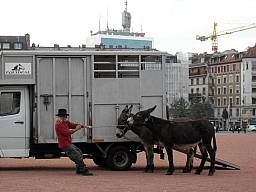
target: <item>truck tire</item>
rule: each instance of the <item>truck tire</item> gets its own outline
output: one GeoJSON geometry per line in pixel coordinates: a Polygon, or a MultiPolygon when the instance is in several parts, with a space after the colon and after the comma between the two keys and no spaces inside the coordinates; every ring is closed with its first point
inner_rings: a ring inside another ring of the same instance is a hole
{"type": "Polygon", "coordinates": [[[130,151],[127,147],[123,146],[116,146],[111,149],[110,150],[108,154],[107,161],[107,166],[112,170],[126,170],[130,168],[132,164],[132,155],[130,151]]]}
{"type": "Polygon", "coordinates": [[[107,163],[106,162],[106,158],[105,158],[98,156],[93,156],[93,162],[100,167],[106,167],[107,163]]]}

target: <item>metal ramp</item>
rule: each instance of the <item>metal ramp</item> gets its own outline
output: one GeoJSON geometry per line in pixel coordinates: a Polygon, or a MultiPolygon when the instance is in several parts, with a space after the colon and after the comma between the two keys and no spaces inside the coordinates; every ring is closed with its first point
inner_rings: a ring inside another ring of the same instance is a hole
{"type": "MultiPolygon", "coordinates": [[[[221,159],[216,158],[215,161],[215,165],[219,165],[226,169],[239,170],[240,170],[240,166],[226,161],[221,159]]],[[[188,151],[179,149],[174,147],[173,149],[179,152],[186,154],[188,153],[188,151]]],[[[202,159],[202,157],[201,153],[197,152],[195,152],[197,153],[193,156],[199,159],[202,159]]],[[[208,157],[207,156],[207,161],[210,162],[210,158],[208,157]]]]}

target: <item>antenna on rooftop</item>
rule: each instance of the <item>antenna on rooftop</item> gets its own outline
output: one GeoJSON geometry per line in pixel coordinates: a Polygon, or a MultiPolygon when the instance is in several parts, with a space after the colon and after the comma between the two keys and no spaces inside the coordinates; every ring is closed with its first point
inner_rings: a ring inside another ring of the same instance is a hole
{"type": "Polygon", "coordinates": [[[127,0],[125,2],[125,11],[127,11],[127,4],[128,6],[127,0]]]}
{"type": "Polygon", "coordinates": [[[101,15],[99,18],[99,33],[101,30],[101,15]]]}
{"type": "Polygon", "coordinates": [[[127,0],[125,2],[125,9],[122,13],[122,21],[123,31],[130,32],[131,22],[131,15],[127,10],[127,4],[128,6],[127,0]]]}
{"type": "Polygon", "coordinates": [[[107,10],[107,30],[109,30],[108,19],[108,7],[107,10]]]}

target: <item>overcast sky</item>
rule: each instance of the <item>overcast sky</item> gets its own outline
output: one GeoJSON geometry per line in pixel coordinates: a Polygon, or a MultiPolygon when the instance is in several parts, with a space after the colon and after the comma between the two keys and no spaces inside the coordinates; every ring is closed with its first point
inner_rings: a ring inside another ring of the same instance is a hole
{"type": "MultiPolygon", "coordinates": [[[[203,42],[195,40],[196,35],[210,35],[213,29],[213,22],[218,22],[218,31],[229,29],[247,24],[256,23],[256,0],[154,0],[128,0],[128,10],[132,15],[131,27],[134,32],[145,32],[146,36],[154,38],[154,47],[162,51],[167,51],[173,54],[180,51],[185,52],[211,52],[211,40],[203,42]]],[[[107,25],[107,14],[109,28],[122,29],[121,17],[121,13],[125,8],[124,4],[125,0],[0,0],[1,12],[1,20],[0,35],[23,35],[27,33],[31,34],[31,43],[39,44],[41,46],[53,46],[53,44],[58,44],[62,46],[70,45],[77,46],[85,43],[87,37],[90,36],[90,30],[96,32],[99,28],[99,19],[102,31],[107,25]]],[[[233,48],[239,51],[243,51],[249,46],[253,46],[256,42],[256,28],[249,30],[219,37],[219,50],[222,51],[233,48]]]]}

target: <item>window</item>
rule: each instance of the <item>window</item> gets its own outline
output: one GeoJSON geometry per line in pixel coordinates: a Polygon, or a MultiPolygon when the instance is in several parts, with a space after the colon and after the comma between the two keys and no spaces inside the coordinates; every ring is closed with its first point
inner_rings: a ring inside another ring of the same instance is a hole
{"type": "Polygon", "coordinates": [[[223,98],[223,104],[224,106],[227,105],[227,99],[225,98],[223,98]]]}
{"type": "Polygon", "coordinates": [[[196,88],[196,92],[198,95],[199,91],[199,88],[196,88]]]}
{"type": "Polygon", "coordinates": [[[230,117],[232,117],[232,108],[230,108],[229,113],[230,117]]]}
{"type": "Polygon", "coordinates": [[[236,98],[236,104],[239,105],[240,104],[239,99],[240,98],[236,98]]]}
{"type": "Polygon", "coordinates": [[[218,77],[217,84],[220,84],[221,83],[221,79],[219,78],[218,77]]]}
{"type": "Polygon", "coordinates": [[[194,79],[192,77],[191,81],[191,85],[194,85],[194,79]]]}
{"type": "Polygon", "coordinates": [[[218,90],[218,95],[222,94],[221,93],[221,88],[216,89],[218,90]]]}
{"type": "Polygon", "coordinates": [[[206,95],[206,89],[207,88],[203,87],[202,92],[203,95],[206,95]]]}
{"type": "Polygon", "coordinates": [[[121,55],[119,56],[118,57],[118,78],[138,78],[139,76],[139,56],[135,55],[121,55]]]}
{"type": "Polygon", "coordinates": [[[225,86],[223,89],[223,94],[226,95],[227,94],[227,90],[225,86]]]}
{"type": "Polygon", "coordinates": [[[221,99],[219,97],[217,100],[217,105],[220,106],[221,104],[221,99]]]}
{"type": "Polygon", "coordinates": [[[192,87],[191,89],[191,94],[195,93],[194,92],[194,89],[192,87]]]}
{"type": "Polygon", "coordinates": [[[233,94],[233,90],[234,89],[230,88],[230,94],[233,94]]]}
{"type": "Polygon", "coordinates": [[[220,116],[220,109],[218,107],[217,111],[217,115],[220,116]]]}
{"type": "Polygon", "coordinates": [[[94,57],[94,78],[116,78],[116,57],[111,55],[98,55],[94,57]]]}
{"type": "Polygon", "coordinates": [[[22,43],[21,42],[18,42],[14,43],[14,49],[22,49],[23,47],[22,48],[22,43]]]}
{"type": "Polygon", "coordinates": [[[199,78],[196,78],[196,84],[199,85],[199,78]]]}
{"type": "Polygon", "coordinates": [[[233,99],[231,98],[229,98],[229,103],[231,107],[233,103],[233,99]]]}
{"type": "Polygon", "coordinates": [[[203,79],[203,84],[205,84],[205,76],[203,79]]]}
{"type": "Polygon", "coordinates": [[[239,108],[237,108],[236,111],[236,116],[239,117],[239,108]]]}
{"type": "Polygon", "coordinates": [[[162,61],[162,57],[157,55],[156,56],[154,55],[144,55],[142,56],[141,57],[141,70],[162,70],[162,64],[161,66],[162,61]]]}
{"type": "Polygon", "coordinates": [[[20,103],[21,93],[19,92],[2,92],[0,96],[0,116],[4,116],[18,114],[20,110],[20,103]]]}
{"type": "Polygon", "coordinates": [[[229,82],[232,83],[233,83],[233,75],[229,75],[229,82]]]}
{"type": "Polygon", "coordinates": [[[236,78],[236,82],[239,82],[239,75],[237,75],[236,78]]]}
{"type": "Polygon", "coordinates": [[[2,43],[2,49],[10,49],[10,43],[2,43]]]}
{"type": "Polygon", "coordinates": [[[223,83],[227,83],[227,81],[226,77],[223,77],[223,83]]]}

